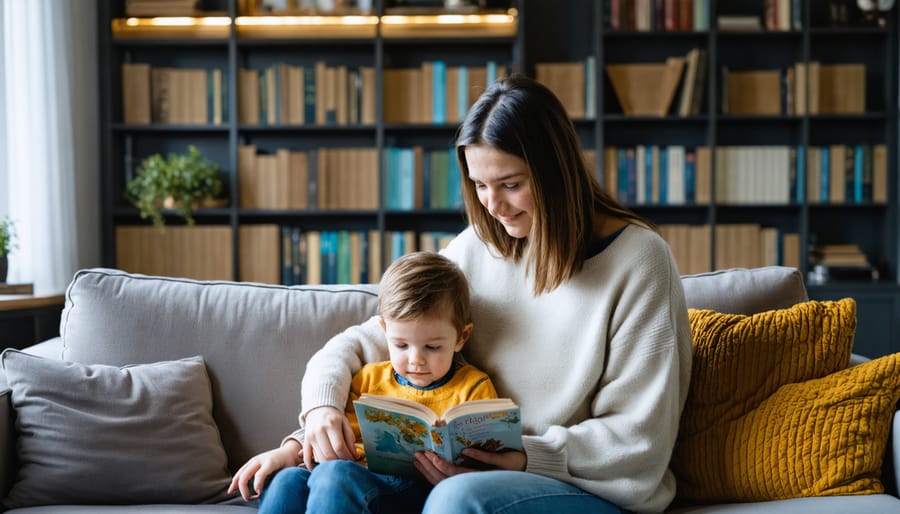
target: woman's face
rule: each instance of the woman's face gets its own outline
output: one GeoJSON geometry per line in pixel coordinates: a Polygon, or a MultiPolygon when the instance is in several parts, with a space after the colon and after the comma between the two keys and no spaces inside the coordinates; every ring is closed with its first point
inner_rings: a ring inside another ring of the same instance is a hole
{"type": "Polygon", "coordinates": [[[492,216],[500,222],[511,237],[522,238],[529,236],[533,219],[533,207],[530,186],[530,175],[525,161],[519,157],[504,152],[492,147],[483,145],[467,145],[464,150],[468,169],[468,177],[473,183],[479,200],[492,216]]]}

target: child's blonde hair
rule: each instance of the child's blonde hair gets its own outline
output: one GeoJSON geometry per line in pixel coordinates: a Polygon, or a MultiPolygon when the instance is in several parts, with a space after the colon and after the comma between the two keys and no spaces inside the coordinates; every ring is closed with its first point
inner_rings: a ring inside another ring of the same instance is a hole
{"type": "Polygon", "coordinates": [[[444,314],[438,309],[447,309],[451,314],[451,321],[460,334],[471,321],[470,300],[468,281],[462,271],[449,259],[437,253],[421,251],[404,255],[392,263],[384,273],[380,282],[379,301],[379,314],[386,320],[406,321],[433,314],[444,314]]]}

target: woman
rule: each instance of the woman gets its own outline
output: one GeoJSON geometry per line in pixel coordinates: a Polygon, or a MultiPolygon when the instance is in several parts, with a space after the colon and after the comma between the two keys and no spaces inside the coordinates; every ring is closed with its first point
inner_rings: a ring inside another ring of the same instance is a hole
{"type": "MultiPolygon", "coordinates": [[[[561,103],[547,88],[528,78],[516,76],[495,82],[473,105],[456,141],[466,209],[471,225],[442,252],[460,265],[471,285],[475,330],[465,356],[494,379],[499,395],[511,397],[521,406],[525,451],[496,454],[469,449],[469,456],[493,466],[498,470],[473,473],[426,453],[417,455],[417,467],[434,486],[422,510],[428,514],[497,511],[521,513],[582,510],[594,512],[662,512],[674,497],[675,480],[668,467],[688,386],[691,354],[689,322],[678,271],[667,245],[640,217],[623,207],[604,191],[585,165],[576,132],[561,103]]],[[[302,388],[304,428],[288,438],[282,447],[253,458],[235,475],[233,484],[248,498],[251,477],[261,491],[268,476],[282,467],[355,457],[349,427],[342,412],[352,375],[365,363],[387,358],[387,346],[376,319],[334,337],[309,361],[302,388]]]]}

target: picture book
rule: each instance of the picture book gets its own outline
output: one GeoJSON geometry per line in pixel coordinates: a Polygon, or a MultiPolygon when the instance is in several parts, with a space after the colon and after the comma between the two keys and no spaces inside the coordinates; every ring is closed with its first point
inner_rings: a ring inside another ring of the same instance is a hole
{"type": "Polygon", "coordinates": [[[475,468],[483,467],[482,463],[467,458],[461,454],[462,450],[470,447],[488,451],[499,452],[522,449],[521,420],[519,407],[509,399],[476,400],[460,404],[449,409],[440,417],[426,406],[407,400],[383,396],[363,395],[353,403],[359,422],[369,469],[376,472],[414,477],[420,476],[413,464],[415,451],[432,451],[449,461],[461,466],[475,468]]]}

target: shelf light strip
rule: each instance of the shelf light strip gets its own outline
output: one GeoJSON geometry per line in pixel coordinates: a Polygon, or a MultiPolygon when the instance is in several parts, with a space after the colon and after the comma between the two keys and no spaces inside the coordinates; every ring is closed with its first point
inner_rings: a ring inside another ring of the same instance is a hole
{"type": "Polygon", "coordinates": [[[302,26],[325,25],[350,25],[354,26],[363,25],[376,25],[378,22],[378,16],[242,16],[235,19],[235,24],[241,26],[302,26]]]}
{"type": "MultiPolygon", "coordinates": [[[[240,26],[305,26],[346,25],[350,26],[375,25],[379,23],[379,16],[350,15],[346,16],[238,16],[233,22],[240,26]]],[[[517,17],[513,14],[459,15],[448,14],[442,15],[385,15],[380,18],[381,23],[391,25],[456,25],[509,25],[515,23],[517,17]]],[[[230,17],[168,17],[136,18],[132,17],[125,20],[125,25],[129,27],[139,27],[162,26],[167,27],[228,26],[232,23],[230,17]]]]}
{"type": "Polygon", "coordinates": [[[205,26],[228,26],[232,23],[229,17],[168,17],[136,18],[126,18],[125,24],[130,27],[142,27],[155,26],[178,27],[205,26]]]}
{"type": "Polygon", "coordinates": [[[454,15],[447,14],[443,15],[413,15],[409,16],[395,15],[386,15],[381,17],[382,24],[397,25],[504,25],[515,23],[515,17],[511,15],[501,14],[477,15],[454,15]]]}

